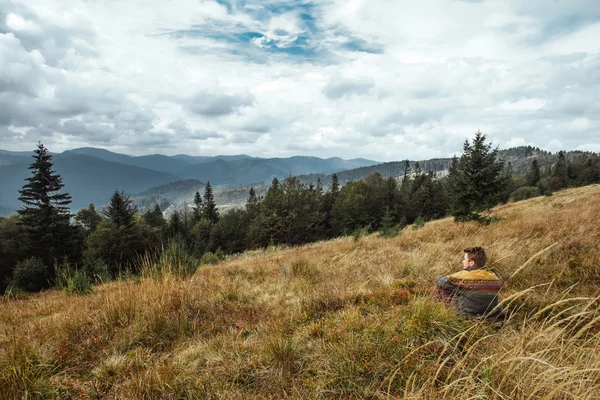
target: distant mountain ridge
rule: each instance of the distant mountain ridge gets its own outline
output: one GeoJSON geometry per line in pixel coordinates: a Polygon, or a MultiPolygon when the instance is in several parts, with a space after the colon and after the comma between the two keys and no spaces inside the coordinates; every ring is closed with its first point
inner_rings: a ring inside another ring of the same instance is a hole
{"type": "MultiPolygon", "coordinates": [[[[206,182],[210,181],[214,189],[217,204],[225,208],[244,205],[250,186],[254,186],[259,195],[265,193],[274,177],[281,179],[291,174],[308,183],[315,183],[319,177],[325,186],[330,186],[332,173],[336,173],[341,184],[363,178],[376,171],[387,177],[401,177],[404,172],[404,161],[380,163],[371,160],[359,159],[346,160],[336,157],[325,159],[314,157],[297,156],[288,158],[258,158],[242,155],[208,157],[183,155],[167,156],[157,154],[136,157],[93,148],[79,148],[52,155],[56,171],[63,177],[66,191],[73,195],[72,212],[93,203],[100,207],[107,203],[114,190],[122,190],[129,194],[142,210],[158,204],[163,208],[174,207],[184,208],[185,203],[191,204],[195,191],[203,192],[206,182]]],[[[24,184],[24,178],[30,175],[28,168],[32,153],[0,150],[0,216],[13,214],[20,206],[18,191],[24,184]]],[[[557,155],[528,145],[499,151],[499,156],[509,164],[513,173],[526,173],[534,157],[538,160],[540,168],[548,168],[555,163],[557,155]]],[[[425,173],[432,171],[440,176],[445,174],[451,162],[450,157],[419,161],[420,166],[425,173]]],[[[589,153],[574,151],[566,153],[569,160],[589,153]]],[[[410,161],[411,169],[415,169],[416,161],[410,161]]]]}
{"type": "MultiPolygon", "coordinates": [[[[154,194],[155,198],[164,204],[170,198],[177,199],[182,198],[181,187],[174,184],[180,181],[187,182],[183,185],[203,189],[205,182],[210,181],[213,186],[226,185],[244,185],[253,183],[270,182],[275,177],[282,178],[289,174],[298,175],[309,173],[321,173],[325,174],[377,163],[376,161],[362,159],[346,160],[339,158],[296,157],[264,159],[241,155],[197,156],[180,155],[168,156],[157,154],[136,157],[112,152],[107,150],[87,147],[69,150],[53,155],[54,169],[64,178],[65,190],[73,196],[72,210],[76,211],[92,203],[101,206],[107,203],[114,190],[122,190],[130,194],[138,194],[157,186],[173,184],[170,188],[176,188],[173,193],[154,194]]],[[[0,215],[10,215],[20,207],[18,190],[22,188],[25,178],[30,176],[29,165],[32,161],[33,152],[16,152],[0,150],[0,215]]],[[[228,202],[231,195],[215,195],[228,202]]],[[[239,192],[236,186],[230,190],[239,192]]]]}
{"type": "MultiPolygon", "coordinates": [[[[499,150],[498,157],[505,162],[505,168],[516,174],[526,174],[529,169],[534,158],[538,160],[538,165],[540,169],[550,168],[557,161],[557,153],[553,153],[530,146],[520,146],[507,149],[499,150]]],[[[379,172],[385,177],[391,177],[398,178],[402,176],[404,172],[404,161],[394,161],[347,170],[337,173],[338,179],[341,184],[365,178],[372,173],[379,172]]],[[[453,158],[436,158],[434,159],[415,161],[409,161],[411,170],[414,171],[417,162],[424,173],[434,172],[439,176],[443,176],[447,172],[453,158]]],[[[307,183],[315,183],[317,179],[321,179],[322,183],[327,186],[331,183],[331,174],[310,174],[298,177],[307,183]]],[[[568,160],[572,160],[578,157],[587,155],[593,153],[580,151],[566,151],[566,156],[568,160]]]]}

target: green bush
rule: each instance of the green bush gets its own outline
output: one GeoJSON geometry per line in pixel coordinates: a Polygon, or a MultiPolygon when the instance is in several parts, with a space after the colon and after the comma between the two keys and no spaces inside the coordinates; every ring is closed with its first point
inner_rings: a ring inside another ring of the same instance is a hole
{"type": "Polygon", "coordinates": [[[355,229],[352,234],[353,240],[355,241],[359,241],[361,237],[368,235],[371,227],[370,225],[364,227],[355,229]]]}
{"type": "Polygon", "coordinates": [[[84,261],[84,268],[87,273],[95,284],[110,282],[112,278],[109,266],[101,259],[88,259],[84,261]]]}
{"type": "Polygon", "coordinates": [[[93,292],[93,287],[92,283],[93,277],[89,275],[85,269],[80,269],[69,266],[70,264],[65,262],[58,267],[56,286],[62,290],[69,294],[88,294],[93,292]]]}
{"type": "Polygon", "coordinates": [[[533,186],[523,186],[511,193],[510,197],[510,201],[516,202],[517,201],[525,200],[530,198],[537,197],[541,195],[540,188],[533,186]]]}
{"type": "Polygon", "coordinates": [[[10,286],[13,286],[29,292],[37,292],[44,288],[49,286],[48,282],[49,276],[47,267],[40,258],[32,257],[21,262],[17,263],[13,271],[12,278],[10,286]]]}
{"type": "Polygon", "coordinates": [[[216,264],[225,258],[224,257],[223,252],[219,249],[214,253],[213,253],[209,251],[205,253],[202,257],[200,261],[200,264],[216,264]]]}
{"type": "Polygon", "coordinates": [[[425,224],[425,220],[420,216],[415,219],[415,220],[412,227],[415,231],[416,230],[423,228],[425,224]]]}

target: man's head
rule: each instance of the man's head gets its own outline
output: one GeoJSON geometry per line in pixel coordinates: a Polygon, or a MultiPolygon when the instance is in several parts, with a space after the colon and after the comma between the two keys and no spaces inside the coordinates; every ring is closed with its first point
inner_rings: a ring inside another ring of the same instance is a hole
{"type": "Polygon", "coordinates": [[[487,260],[487,256],[485,251],[482,247],[476,246],[478,247],[470,247],[463,250],[464,251],[463,268],[466,269],[477,266],[478,267],[482,267],[486,265],[487,260]]]}

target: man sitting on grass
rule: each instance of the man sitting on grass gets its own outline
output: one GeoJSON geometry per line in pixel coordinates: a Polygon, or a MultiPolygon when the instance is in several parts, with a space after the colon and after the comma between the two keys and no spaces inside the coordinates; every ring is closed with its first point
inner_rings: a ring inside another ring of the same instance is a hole
{"type": "Polygon", "coordinates": [[[487,258],[485,251],[482,247],[471,247],[464,249],[463,270],[448,276],[441,276],[437,278],[435,295],[447,305],[452,307],[459,315],[468,318],[476,318],[497,319],[505,317],[504,311],[498,304],[498,293],[503,284],[502,280],[494,273],[485,269],[487,258]]]}

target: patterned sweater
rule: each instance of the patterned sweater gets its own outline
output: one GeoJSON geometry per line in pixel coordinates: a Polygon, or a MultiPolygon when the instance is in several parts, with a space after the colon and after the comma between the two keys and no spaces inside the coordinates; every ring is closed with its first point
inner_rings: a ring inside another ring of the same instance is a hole
{"type": "Polygon", "coordinates": [[[436,285],[441,292],[441,297],[449,299],[452,307],[457,313],[464,317],[470,318],[477,317],[494,317],[502,312],[501,308],[495,306],[498,306],[498,292],[501,288],[503,284],[502,280],[494,273],[484,269],[485,267],[473,267],[447,276],[441,276],[437,278],[436,285]]]}

